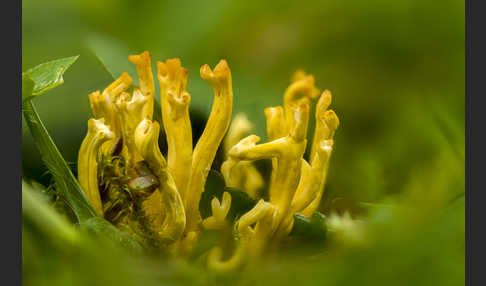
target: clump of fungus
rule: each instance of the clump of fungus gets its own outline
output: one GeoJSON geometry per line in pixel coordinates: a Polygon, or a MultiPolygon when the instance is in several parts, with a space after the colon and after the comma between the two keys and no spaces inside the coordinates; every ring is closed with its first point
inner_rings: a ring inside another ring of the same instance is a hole
{"type": "Polygon", "coordinates": [[[313,76],[300,71],[294,74],[291,84],[284,93],[283,106],[269,107],[264,110],[267,123],[268,143],[257,144],[261,139],[255,135],[246,136],[253,126],[243,114],[237,114],[231,123],[233,96],[231,72],[226,61],[222,60],[212,69],[207,65],[201,66],[200,75],[214,88],[214,101],[206,126],[197,144],[193,146],[189,107],[191,96],[186,90],[187,70],[182,67],[179,59],[169,59],[164,62],[157,62],[157,77],[160,87],[162,122],[168,145],[167,161],[158,146],[160,126],[153,118],[155,89],[150,54],[145,53],[129,56],[129,60],[135,65],[141,86],[131,88],[132,78],[125,72],[104,90],[91,93],[89,98],[94,117],[88,121],[88,132],[79,150],[78,165],[78,179],[87,197],[98,213],[145,244],[168,246],[178,257],[189,254],[204,229],[235,229],[238,239],[236,249],[231,258],[223,261],[221,247],[215,246],[207,254],[207,266],[216,271],[232,270],[261,255],[267,243],[285,238],[292,230],[295,213],[310,218],[317,209],[321,200],[332,150],[334,133],[339,124],[338,116],[328,108],[331,102],[331,93],[327,90],[321,93],[315,86],[313,76]],[[211,216],[202,219],[199,206],[207,178],[218,149],[221,144],[225,157],[221,170],[226,186],[241,189],[257,202],[252,209],[231,222],[226,219],[232,204],[232,195],[225,191],[221,199],[214,197],[211,202],[211,216]],[[304,159],[311,101],[318,98],[315,116],[316,124],[309,160],[304,159]],[[268,190],[269,201],[262,200],[262,189],[266,182],[252,161],[270,159],[272,167],[268,190]]]}

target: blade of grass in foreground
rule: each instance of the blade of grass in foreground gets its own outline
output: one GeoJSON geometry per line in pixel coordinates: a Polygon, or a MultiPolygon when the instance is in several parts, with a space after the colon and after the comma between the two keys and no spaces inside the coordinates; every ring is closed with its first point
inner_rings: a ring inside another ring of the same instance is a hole
{"type": "Polygon", "coordinates": [[[88,201],[81,187],[74,176],[69,167],[49,135],[34,106],[30,100],[26,100],[23,104],[22,112],[33,138],[36,145],[41,155],[42,159],[53,176],[57,187],[69,204],[80,223],[85,221],[97,215],[94,209],[88,201]]]}
{"type": "Polygon", "coordinates": [[[95,211],[87,199],[82,189],[48,133],[37,112],[31,100],[35,97],[43,93],[60,85],[64,82],[63,77],[64,72],[77,60],[78,56],[61,59],[56,60],[41,64],[33,68],[22,74],[22,112],[42,159],[52,174],[59,192],[61,192],[76,216],[79,222],[85,221],[92,217],[97,216],[95,211]]]}
{"type": "Polygon", "coordinates": [[[54,210],[42,200],[41,196],[34,191],[32,189],[28,184],[22,181],[22,210],[23,220],[29,220],[40,228],[53,239],[60,239],[69,243],[75,243],[77,238],[75,229],[54,210]]]}

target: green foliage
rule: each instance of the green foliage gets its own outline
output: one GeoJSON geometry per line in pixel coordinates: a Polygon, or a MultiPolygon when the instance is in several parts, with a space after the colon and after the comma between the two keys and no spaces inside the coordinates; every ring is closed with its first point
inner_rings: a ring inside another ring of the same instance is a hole
{"type": "Polygon", "coordinates": [[[35,84],[33,80],[30,77],[22,75],[22,101],[23,101],[34,98],[33,97],[33,95],[32,95],[35,84]]]}
{"type": "MultiPolygon", "coordinates": [[[[126,234],[122,232],[105,220],[98,217],[94,209],[87,199],[81,187],[47,131],[33,105],[32,98],[28,93],[32,90],[32,82],[39,86],[37,95],[55,87],[62,83],[62,74],[78,57],[73,57],[68,60],[60,60],[42,64],[31,70],[27,73],[23,74],[23,85],[26,84],[22,94],[24,99],[22,106],[22,112],[34,140],[38,148],[44,162],[51,173],[56,183],[56,187],[73,211],[81,225],[86,225],[86,228],[105,236],[110,240],[133,249],[141,247],[126,234]],[[34,75],[35,80],[29,80],[30,75],[34,75]],[[53,75],[57,76],[56,80],[52,79],[53,75]]],[[[27,202],[34,201],[28,195],[27,202]]],[[[49,216],[47,212],[45,216],[49,216]]]]}
{"type": "Polygon", "coordinates": [[[22,181],[22,213],[23,223],[28,224],[33,228],[37,229],[37,233],[42,233],[46,235],[51,242],[58,243],[67,243],[72,246],[77,240],[75,228],[66,220],[62,217],[48,204],[47,199],[43,197],[41,193],[37,192],[29,185],[26,182],[22,181]]]}
{"type": "Polygon", "coordinates": [[[74,176],[65,160],[63,158],[47,131],[34,107],[33,103],[29,99],[23,103],[22,110],[23,115],[38,149],[44,162],[54,178],[58,190],[66,200],[80,222],[89,219],[97,214],[85,196],[81,187],[74,176]]]}
{"type": "Polygon", "coordinates": [[[134,253],[141,253],[142,249],[141,245],[134,240],[129,234],[121,231],[109,222],[99,217],[93,217],[81,223],[81,227],[85,230],[94,234],[99,238],[100,236],[108,241],[113,242],[134,253]]]}
{"type": "Polygon", "coordinates": [[[128,48],[118,41],[102,35],[93,34],[88,37],[86,41],[89,48],[99,61],[106,71],[114,79],[118,78],[122,72],[126,72],[132,77],[134,85],[138,83],[137,73],[135,67],[128,60],[128,55],[133,54],[128,48]]]}
{"type": "Polygon", "coordinates": [[[315,212],[310,219],[307,218],[300,214],[294,214],[294,223],[290,235],[300,236],[306,239],[316,241],[314,240],[322,241],[326,238],[327,232],[326,217],[321,213],[315,212]]]}
{"type": "Polygon", "coordinates": [[[27,99],[31,99],[32,96],[36,96],[44,93],[64,83],[63,75],[68,68],[78,59],[79,55],[78,56],[74,56],[51,61],[41,64],[32,68],[28,70],[22,74],[23,84],[23,90],[24,88],[24,77],[28,77],[34,82],[34,86],[32,91],[28,93],[26,92],[25,96],[22,94],[23,101],[27,99]]]}
{"type": "Polygon", "coordinates": [[[256,205],[257,201],[249,197],[247,193],[236,188],[226,187],[223,177],[218,171],[210,170],[206,183],[204,191],[201,197],[199,205],[199,210],[202,218],[206,218],[212,215],[211,206],[211,202],[214,197],[218,198],[221,201],[224,192],[228,192],[231,196],[231,206],[226,218],[233,221],[250,210],[256,205]]]}

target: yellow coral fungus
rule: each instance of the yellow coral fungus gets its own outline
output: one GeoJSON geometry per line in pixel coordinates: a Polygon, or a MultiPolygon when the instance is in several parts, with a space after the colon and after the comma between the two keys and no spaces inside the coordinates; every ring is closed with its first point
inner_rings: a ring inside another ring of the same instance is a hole
{"type": "Polygon", "coordinates": [[[223,259],[223,249],[216,244],[206,255],[208,267],[216,271],[227,271],[238,268],[259,257],[269,242],[277,242],[290,234],[294,223],[294,215],[298,213],[310,219],[318,207],[322,196],[334,142],[333,137],[339,123],[337,115],[328,108],[331,103],[331,93],[325,89],[318,100],[315,115],[316,125],[309,159],[304,159],[311,101],[319,97],[320,91],[315,85],[314,77],[298,70],[292,78],[290,86],[284,92],[283,105],[265,108],[268,142],[259,145],[260,137],[249,134],[253,126],[243,113],[237,114],[230,126],[233,104],[232,76],[227,62],[223,59],[212,69],[207,65],[201,66],[200,75],[214,89],[214,102],[206,125],[194,148],[189,109],[191,97],[186,89],[188,73],[178,58],[157,62],[157,77],[160,87],[162,122],[168,145],[167,161],[162,154],[158,144],[160,129],[159,122],[153,120],[155,90],[150,53],[128,56],[137,69],[140,85],[130,89],[133,80],[125,72],[104,90],[90,93],[88,98],[95,118],[88,120],[88,132],[79,150],[78,163],[78,178],[88,198],[98,213],[120,228],[131,233],[142,242],[166,245],[177,255],[184,256],[190,253],[204,230],[233,231],[237,239],[234,253],[229,259],[223,259]],[[225,186],[220,195],[209,198],[208,215],[201,216],[201,197],[205,191],[208,175],[220,144],[225,158],[221,168],[225,186]],[[265,184],[264,177],[255,166],[253,160],[271,159],[272,165],[270,182],[265,184]],[[268,186],[269,201],[263,199],[264,185],[268,186]]]}

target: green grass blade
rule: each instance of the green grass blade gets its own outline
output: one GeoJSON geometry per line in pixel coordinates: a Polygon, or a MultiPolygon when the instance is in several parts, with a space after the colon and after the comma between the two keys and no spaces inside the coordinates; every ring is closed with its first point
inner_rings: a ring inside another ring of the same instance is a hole
{"type": "Polygon", "coordinates": [[[25,100],[23,104],[22,112],[42,159],[52,174],[59,190],[65,198],[80,222],[85,221],[92,217],[97,216],[96,212],[87,199],[81,187],[74,176],[69,167],[57,148],[41,120],[33,104],[30,100],[25,100]]]}
{"type": "Polygon", "coordinates": [[[61,239],[71,244],[77,242],[77,232],[71,225],[43,200],[40,194],[35,192],[28,184],[22,181],[22,211],[23,221],[27,220],[38,229],[45,233],[50,238],[56,240],[61,239]]]}

